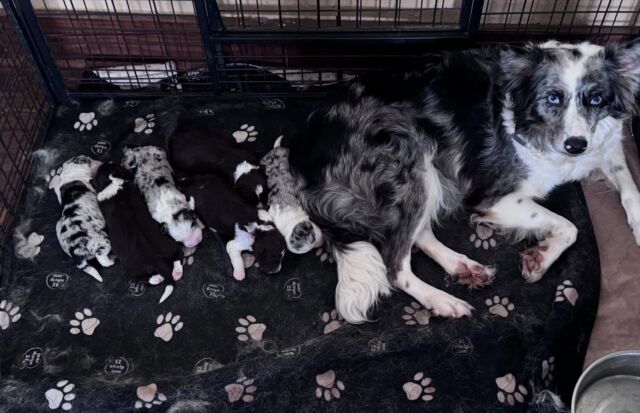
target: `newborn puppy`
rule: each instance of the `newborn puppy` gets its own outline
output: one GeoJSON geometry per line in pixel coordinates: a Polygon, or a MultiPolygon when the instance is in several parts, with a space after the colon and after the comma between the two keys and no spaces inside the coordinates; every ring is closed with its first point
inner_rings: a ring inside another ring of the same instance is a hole
{"type": "Polygon", "coordinates": [[[261,163],[265,170],[269,189],[268,202],[268,211],[275,225],[284,237],[286,241],[288,250],[296,254],[302,254],[321,246],[323,242],[322,234],[318,226],[313,223],[302,207],[296,195],[297,184],[289,169],[289,149],[281,147],[282,136],[276,140],[273,149],[262,158],[261,163]]]}
{"type": "Polygon", "coordinates": [[[176,188],[173,176],[173,171],[167,159],[166,154],[161,148],[154,146],[142,146],[133,148],[125,147],[122,165],[129,170],[135,170],[135,183],[144,197],[149,211],[154,220],[162,225],[173,239],[190,248],[197,246],[202,241],[202,233],[200,224],[193,210],[193,201],[188,202],[186,197],[176,188]]]}
{"type": "Polygon", "coordinates": [[[217,174],[221,176],[248,202],[252,205],[256,205],[261,202],[266,204],[267,198],[267,183],[262,170],[257,164],[258,160],[250,153],[240,148],[230,141],[214,137],[207,131],[206,126],[183,122],[178,128],[175,134],[169,142],[171,162],[175,167],[190,175],[196,175],[217,174]]]}
{"type": "Polygon", "coordinates": [[[245,277],[245,271],[241,255],[241,251],[252,251],[261,269],[265,272],[270,274],[279,272],[286,249],[283,237],[272,224],[268,213],[249,204],[233,190],[223,178],[213,175],[203,175],[184,179],[179,182],[187,195],[195,199],[196,210],[207,227],[215,230],[226,244],[226,249],[233,267],[233,277],[242,281],[245,277]]]}
{"type": "Polygon", "coordinates": [[[104,267],[110,267],[115,263],[110,256],[111,244],[105,229],[105,220],[99,208],[95,190],[91,184],[91,178],[102,163],[84,155],[79,155],[64,162],[59,180],[54,184],[53,188],[62,206],[62,214],[56,226],[56,234],[62,248],[74,261],[77,267],[102,283],[102,278],[97,269],[87,262],[95,258],[104,267]]]}
{"type": "Polygon", "coordinates": [[[101,166],[98,170],[94,180],[96,186],[98,202],[104,216],[109,234],[111,239],[112,249],[119,259],[125,270],[126,275],[130,277],[143,278],[153,285],[166,281],[167,285],[160,300],[161,304],[173,291],[173,283],[181,278],[183,274],[182,261],[183,253],[181,245],[168,235],[163,233],[159,224],[151,217],[144,199],[133,181],[133,174],[115,163],[110,162],[101,166]]]}

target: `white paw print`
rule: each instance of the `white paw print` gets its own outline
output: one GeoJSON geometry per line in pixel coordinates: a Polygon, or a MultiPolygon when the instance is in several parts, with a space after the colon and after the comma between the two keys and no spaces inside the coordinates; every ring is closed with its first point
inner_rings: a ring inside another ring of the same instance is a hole
{"type": "Polygon", "coordinates": [[[72,326],[70,329],[70,334],[77,335],[81,333],[85,335],[92,335],[97,327],[100,323],[100,319],[93,317],[93,312],[89,309],[85,308],[82,312],[77,312],[73,315],[76,317],[68,322],[72,326]]]}
{"type": "Polygon", "coordinates": [[[563,283],[557,286],[555,297],[555,302],[560,302],[567,301],[573,306],[574,306],[579,297],[578,291],[574,288],[572,282],[569,280],[565,280],[563,283]]]}
{"type": "Polygon", "coordinates": [[[409,306],[404,306],[404,313],[401,318],[404,320],[406,325],[419,325],[423,326],[428,325],[430,320],[431,314],[428,310],[423,307],[418,303],[413,301],[409,306]]]}
{"type": "Polygon", "coordinates": [[[334,309],[329,312],[325,312],[320,316],[324,324],[324,334],[328,334],[340,328],[344,324],[343,319],[338,313],[335,309],[334,309]]]}
{"type": "Polygon", "coordinates": [[[239,326],[234,329],[239,334],[237,338],[240,341],[261,341],[263,334],[266,329],[266,325],[262,323],[258,323],[255,317],[251,315],[248,315],[244,318],[239,318],[238,320],[239,326]]]}
{"type": "Polygon", "coordinates": [[[255,379],[249,379],[243,376],[238,379],[236,383],[232,383],[225,386],[225,390],[227,393],[229,402],[233,403],[239,400],[249,403],[254,400],[254,394],[257,390],[257,386],[253,385],[255,379]]]}
{"type": "Polygon", "coordinates": [[[161,404],[167,400],[166,396],[164,394],[157,391],[157,386],[154,382],[150,384],[145,386],[141,386],[136,389],[136,394],[138,398],[134,405],[136,409],[140,409],[144,407],[148,409],[161,404]]]}
{"type": "Polygon", "coordinates": [[[239,143],[248,142],[252,142],[256,140],[258,133],[255,129],[255,126],[247,124],[241,125],[239,130],[235,131],[232,135],[238,144],[239,143]]]}
{"type": "Polygon", "coordinates": [[[71,410],[72,406],[71,401],[75,399],[76,395],[72,391],[75,387],[75,385],[67,380],[62,380],[56,383],[56,387],[50,389],[45,392],[45,397],[48,402],[48,407],[52,410],[60,408],[65,411],[71,410]]]}
{"type": "Polygon", "coordinates": [[[315,396],[319,399],[324,397],[325,401],[330,401],[333,399],[339,399],[341,396],[341,392],[345,391],[345,386],[343,382],[339,380],[336,381],[336,376],[334,370],[330,370],[324,373],[316,375],[316,382],[318,386],[315,390],[315,396]]]}
{"type": "Polygon", "coordinates": [[[16,253],[20,258],[26,259],[30,259],[35,257],[39,254],[41,250],[40,245],[44,240],[44,236],[37,233],[33,232],[26,238],[22,238],[17,242],[15,247],[16,253]]]}
{"type": "Polygon", "coordinates": [[[541,376],[544,382],[544,387],[549,387],[553,380],[553,372],[555,368],[555,357],[551,356],[550,358],[542,361],[542,365],[541,376]]]}
{"type": "Polygon", "coordinates": [[[149,113],[143,118],[136,118],[134,125],[134,132],[138,133],[151,134],[155,125],[156,118],[154,113],[149,113]]]}
{"type": "Polygon", "coordinates": [[[5,330],[12,324],[18,321],[21,317],[18,306],[14,306],[12,303],[5,300],[0,301],[0,329],[5,330]]]}
{"type": "Polygon", "coordinates": [[[494,235],[494,231],[491,227],[486,224],[482,222],[476,222],[475,232],[470,235],[469,239],[472,244],[477,248],[481,247],[486,250],[487,250],[496,246],[497,242],[493,236],[494,235]]]}
{"type": "Polygon", "coordinates": [[[326,261],[330,263],[334,263],[334,259],[332,253],[325,248],[326,244],[323,244],[323,245],[317,248],[315,252],[315,255],[319,258],[321,262],[325,262],[326,261]]]}
{"type": "Polygon", "coordinates": [[[509,406],[514,406],[516,401],[520,403],[524,403],[524,398],[528,393],[526,389],[523,385],[518,385],[514,376],[510,373],[495,380],[498,388],[497,398],[501,403],[511,405],[509,406]]]}
{"type": "Polygon", "coordinates": [[[405,391],[406,395],[409,400],[417,400],[420,398],[424,401],[429,401],[433,400],[436,389],[430,385],[432,384],[432,379],[428,377],[424,377],[424,372],[417,372],[414,376],[412,381],[407,382],[403,384],[403,390],[405,391]]]}
{"type": "Polygon", "coordinates": [[[194,258],[192,254],[191,256],[185,257],[182,260],[183,267],[184,266],[189,266],[193,265],[194,262],[194,258]]]}
{"type": "Polygon", "coordinates": [[[156,323],[158,326],[154,332],[154,336],[159,338],[166,342],[170,341],[173,337],[174,333],[182,329],[184,323],[180,319],[180,315],[173,315],[170,311],[164,315],[162,314],[157,317],[156,323]]]}
{"type": "Polygon", "coordinates": [[[45,181],[48,182],[48,189],[52,189],[58,185],[60,181],[60,175],[62,171],[63,167],[60,167],[56,169],[55,168],[50,171],[49,174],[45,176],[45,181]]]}
{"type": "Polygon", "coordinates": [[[98,121],[95,117],[95,112],[87,112],[85,113],[80,113],[78,117],[78,121],[74,122],[74,129],[81,131],[82,133],[85,129],[89,131],[98,125],[98,121]]]}
{"type": "Polygon", "coordinates": [[[513,303],[511,303],[507,297],[502,298],[501,300],[499,296],[494,296],[493,299],[487,299],[485,302],[488,307],[488,310],[491,314],[506,318],[509,314],[515,307],[513,303]]]}

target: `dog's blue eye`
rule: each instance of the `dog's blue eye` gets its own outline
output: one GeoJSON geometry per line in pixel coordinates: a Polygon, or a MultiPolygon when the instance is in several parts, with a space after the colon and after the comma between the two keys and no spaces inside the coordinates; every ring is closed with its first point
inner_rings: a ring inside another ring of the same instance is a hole
{"type": "Polygon", "coordinates": [[[558,95],[552,94],[547,97],[547,99],[548,103],[552,105],[559,105],[560,103],[560,98],[558,95]]]}
{"type": "Polygon", "coordinates": [[[602,102],[603,100],[601,96],[595,96],[591,98],[589,103],[590,103],[591,106],[599,106],[602,102]]]}

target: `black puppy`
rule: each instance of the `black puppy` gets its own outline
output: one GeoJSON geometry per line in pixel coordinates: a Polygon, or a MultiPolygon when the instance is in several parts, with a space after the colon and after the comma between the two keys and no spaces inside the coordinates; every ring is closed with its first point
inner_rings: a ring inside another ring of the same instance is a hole
{"type": "Polygon", "coordinates": [[[215,175],[201,175],[180,180],[178,184],[186,195],[195,199],[195,209],[206,226],[218,232],[224,242],[233,267],[233,276],[238,280],[243,280],[245,276],[243,261],[241,255],[241,251],[252,251],[261,269],[265,272],[270,274],[280,272],[281,264],[286,248],[286,244],[283,237],[273,224],[269,215],[265,210],[260,210],[250,204],[236,193],[223,178],[215,175]]]}
{"type": "Polygon", "coordinates": [[[142,277],[154,286],[166,280],[167,285],[159,303],[162,303],[173,291],[173,284],[182,277],[183,271],[181,260],[183,256],[182,246],[162,231],[160,225],[151,217],[145,201],[133,180],[133,174],[116,164],[111,162],[103,165],[99,168],[94,178],[99,206],[104,216],[111,241],[112,249],[120,260],[128,276],[137,278],[142,277]]]}
{"type": "Polygon", "coordinates": [[[216,137],[213,132],[207,131],[207,125],[189,122],[181,122],[169,142],[169,148],[171,164],[175,167],[189,175],[198,175],[217,174],[222,177],[247,201],[252,205],[256,205],[261,202],[266,206],[268,186],[262,169],[259,165],[259,159],[230,140],[226,140],[221,137],[216,137]]]}

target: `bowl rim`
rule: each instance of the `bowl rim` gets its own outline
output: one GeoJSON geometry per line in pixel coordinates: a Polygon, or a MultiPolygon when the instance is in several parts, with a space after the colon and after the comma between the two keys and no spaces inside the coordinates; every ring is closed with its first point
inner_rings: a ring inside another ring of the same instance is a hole
{"type": "Polygon", "coordinates": [[[578,380],[574,388],[572,396],[571,405],[571,412],[574,413],[576,412],[577,392],[583,382],[590,372],[597,367],[603,363],[613,358],[619,357],[623,355],[629,355],[633,356],[638,357],[640,356],[640,350],[624,350],[606,354],[602,356],[594,361],[583,371],[578,380]]]}

